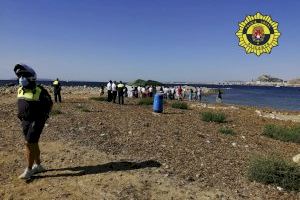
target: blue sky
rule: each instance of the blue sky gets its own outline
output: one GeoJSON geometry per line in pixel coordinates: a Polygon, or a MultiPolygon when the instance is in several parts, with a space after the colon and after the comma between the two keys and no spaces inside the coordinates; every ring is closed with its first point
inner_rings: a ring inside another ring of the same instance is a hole
{"type": "Polygon", "coordinates": [[[8,79],[14,77],[13,70],[14,64],[22,62],[34,67],[40,78],[59,78],[65,80],[85,80],[94,81],[121,80],[128,81],[139,78],[163,81],[196,81],[200,82],[234,80],[250,80],[264,73],[270,74],[285,79],[290,79],[300,77],[299,47],[300,43],[300,28],[299,24],[300,16],[300,1],[294,0],[254,0],[250,1],[240,0],[98,0],[41,0],[37,1],[27,0],[0,0],[0,79],[8,79]],[[273,49],[271,54],[264,54],[259,57],[253,54],[246,54],[243,48],[238,46],[238,39],[235,34],[238,29],[238,23],[244,19],[246,15],[254,15],[257,11],[271,16],[275,21],[279,22],[279,30],[281,34],[279,45],[273,49]]]}

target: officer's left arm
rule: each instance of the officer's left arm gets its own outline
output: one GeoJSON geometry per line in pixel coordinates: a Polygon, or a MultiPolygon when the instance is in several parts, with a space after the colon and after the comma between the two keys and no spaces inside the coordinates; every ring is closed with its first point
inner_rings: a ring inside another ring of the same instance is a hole
{"type": "Polygon", "coordinates": [[[49,112],[50,114],[53,105],[53,101],[52,101],[51,97],[46,89],[43,88],[40,96],[40,100],[42,108],[44,112],[46,118],[50,117],[49,116],[49,112]]]}

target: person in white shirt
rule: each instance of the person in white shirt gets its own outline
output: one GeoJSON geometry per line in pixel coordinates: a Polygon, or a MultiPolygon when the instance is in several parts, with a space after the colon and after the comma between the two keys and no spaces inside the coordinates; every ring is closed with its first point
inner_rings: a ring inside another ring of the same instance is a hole
{"type": "Polygon", "coordinates": [[[153,97],[153,87],[151,85],[149,88],[149,97],[153,97]]]}
{"type": "Polygon", "coordinates": [[[197,93],[198,97],[198,100],[201,101],[202,95],[202,91],[200,87],[198,89],[198,95],[197,93]]]}
{"type": "Polygon", "coordinates": [[[145,97],[146,91],[145,87],[141,87],[141,96],[144,97],[145,97]]]}
{"type": "Polygon", "coordinates": [[[163,94],[165,99],[167,99],[168,95],[167,97],[168,93],[168,89],[169,91],[168,87],[164,87],[163,90],[163,94]]]}
{"type": "Polygon", "coordinates": [[[117,88],[116,81],[113,81],[112,86],[112,95],[113,103],[116,103],[117,92],[117,88]]]}
{"type": "Polygon", "coordinates": [[[142,86],[138,86],[137,88],[138,92],[138,96],[141,98],[142,98],[141,87],[142,86]]]}
{"type": "Polygon", "coordinates": [[[109,103],[112,99],[112,81],[110,80],[107,84],[108,99],[107,100],[109,103]]]}

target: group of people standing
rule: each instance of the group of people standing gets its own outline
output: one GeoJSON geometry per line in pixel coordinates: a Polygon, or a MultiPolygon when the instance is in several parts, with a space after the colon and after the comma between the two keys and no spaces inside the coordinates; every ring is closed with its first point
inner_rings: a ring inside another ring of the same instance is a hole
{"type": "Polygon", "coordinates": [[[118,95],[118,103],[120,104],[124,104],[124,94],[127,93],[127,88],[121,81],[118,83],[115,82],[117,81],[112,81],[110,80],[107,84],[108,102],[114,101],[112,102],[115,103],[116,103],[116,98],[118,95]]]}
{"type": "Polygon", "coordinates": [[[175,100],[173,99],[182,100],[188,99],[190,101],[194,100],[198,100],[201,101],[202,97],[202,91],[200,87],[190,88],[184,88],[180,86],[176,86],[174,87],[161,87],[160,90],[164,95],[164,98],[166,99],[175,100]]]}
{"type": "MultiPolygon", "coordinates": [[[[171,86],[160,86],[157,90],[157,86],[125,86],[122,82],[116,83],[116,81],[112,81],[110,80],[107,84],[108,102],[116,103],[117,95],[119,104],[124,104],[124,97],[136,98],[140,98],[153,97],[157,91],[163,94],[163,98],[171,100],[181,100],[198,101],[202,101],[203,92],[201,87],[193,87],[171,86]]],[[[219,88],[217,92],[216,102],[221,104],[222,100],[222,92],[219,88]]],[[[101,86],[100,95],[104,95],[104,86],[101,86]]]]}
{"type": "MultiPolygon", "coordinates": [[[[32,68],[24,64],[17,64],[14,68],[14,72],[18,78],[20,87],[19,87],[17,96],[18,100],[18,118],[20,119],[25,140],[25,144],[27,165],[24,172],[18,177],[21,179],[28,179],[35,174],[44,171],[45,169],[41,164],[39,144],[39,139],[45,124],[48,118],[53,105],[51,97],[46,89],[36,83],[36,73],[32,68]]],[[[186,90],[180,86],[176,87],[160,87],[159,92],[164,94],[165,98],[183,100],[188,93],[189,100],[201,100],[202,93],[201,88],[197,87],[195,91],[191,88],[186,90]]],[[[107,84],[108,101],[111,102],[116,103],[116,98],[118,95],[118,104],[124,104],[124,93],[126,97],[129,91],[125,85],[121,81],[117,83],[110,80],[107,84]]],[[[130,91],[132,96],[133,97],[152,97],[156,92],[156,87],[151,86],[147,87],[142,87],[135,87],[130,91]]],[[[55,102],[61,102],[61,85],[58,78],[53,82],[54,92],[54,96],[55,102]]],[[[219,88],[217,99],[222,100],[221,90],[219,88]]],[[[104,87],[101,87],[101,94],[104,94],[104,87]]]]}

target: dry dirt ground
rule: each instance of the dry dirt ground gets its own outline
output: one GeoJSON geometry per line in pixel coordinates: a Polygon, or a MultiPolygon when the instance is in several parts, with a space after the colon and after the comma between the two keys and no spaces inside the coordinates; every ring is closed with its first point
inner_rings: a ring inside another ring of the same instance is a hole
{"type": "Polygon", "coordinates": [[[23,172],[25,165],[23,153],[24,144],[19,122],[16,116],[16,103],[15,94],[7,94],[1,96],[0,119],[0,199],[138,199],[160,199],[164,200],[175,199],[300,199],[300,194],[295,192],[280,191],[274,186],[251,182],[247,178],[247,168],[249,164],[249,159],[254,155],[268,155],[274,153],[285,157],[289,160],[300,151],[300,145],[278,141],[262,136],[262,132],[264,125],[271,123],[286,125],[293,125],[297,122],[263,118],[258,117],[254,108],[242,107],[216,107],[225,112],[228,118],[227,124],[220,124],[203,122],[200,116],[201,112],[213,110],[209,107],[191,105],[189,110],[178,110],[166,105],[163,114],[153,114],[151,106],[142,106],[136,105],[136,100],[125,101],[126,105],[122,106],[115,104],[90,100],[89,97],[98,95],[97,92],[83,91],[69,91],[64,94],[63,103],[54,105],[54,110],[61,110],[61,114],[54,115],[48,120],[40,141],[43,164],[49,171],[35,175],[30,181],[22,181],[17,179],[18,175],[23,172]],[[223,126],[231,127],[237,134],[233,136],[220,134],[217,130],[223,126]]]}

